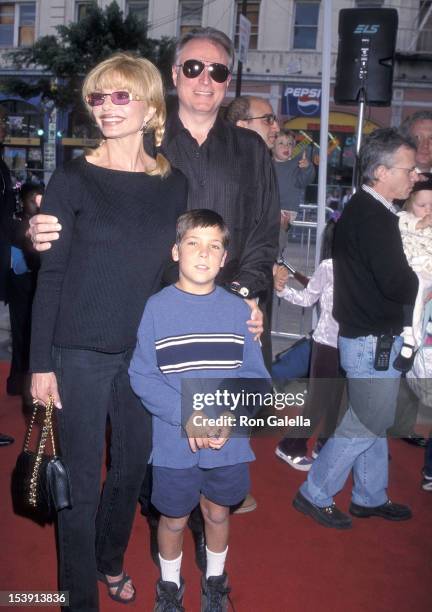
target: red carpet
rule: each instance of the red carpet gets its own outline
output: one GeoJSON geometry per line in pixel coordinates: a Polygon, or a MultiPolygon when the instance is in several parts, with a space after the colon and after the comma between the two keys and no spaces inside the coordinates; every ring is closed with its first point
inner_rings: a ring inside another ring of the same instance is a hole
{"type": "MultiPolygon", "coordinates": [[[[415,517],[410,521],[398,524],[377,519],[355,520],[353,530],[341,532],[320,527],[293,509],[291,499],[304,479],[304,473],[294,471],[274,456],[275,438],[265,438],[253,441],[258,460],[252,466],[253,492],[259,502],[256,512],[233,517],[228,568],[236,612],[417,612],[431,610],[430,592],[432,540],[432,494],[421,491],[419,484],[424,452],[399,441],[391,441],[390,495],[393,500],[410,504],[415,517]]],[[[19,399],[7,397],[4,393],[6,364],[0,364],[0,431],[16,436],[17,441],[13,446],[0,448],[0,551],[0,591],[27,590],[42,591],[56,589],[56,558],[53,528],[42,528],[25,519],[13,516],[9,494],[10,473],[22,443],[25,427],[19,399]]],[[[125,566],[134,579],[137,590],[137,600],[126,608],[109,600],[104,587],[100,586],[102,612],[126,610],[150,612],[153,606],[154,586],[158,574],[150,558],[148,528],[142,517],[137,514],[125,566]]],[[[185,606],[188,612],[199,612],[199,573],[194,563],[190,534],[186,535],[182,573],[186,582],[185,606]]],[[[349,501],[348,487],[337,499],[340,509],[347,509],[349,501]]],[[[38,607],[48,611],[57,609],[38,607]]]]}

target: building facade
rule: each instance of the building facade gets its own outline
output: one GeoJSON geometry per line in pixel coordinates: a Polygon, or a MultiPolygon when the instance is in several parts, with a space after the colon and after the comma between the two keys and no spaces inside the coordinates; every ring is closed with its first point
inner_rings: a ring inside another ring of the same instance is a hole
{"type": "MultiPolygon", "coordinates": [[[[247,0],[246,15],[251,23],[249,53],[243,67],[242,94],[254,94],[268,99],[284,124],[297,130],[299,143],[309,144],[312,156],[319,131],[323,26],[323,0],[247,0]]],[[[432,0],[388,0],[380,1],[332,0],[332,92],[334,83],[337,57],[339,11],[344,8],[393,8],[397,10],[399,22],[397,40],[392,102],[390,106],[368,108],[366,131],[378,126],[399,125],[405,116],[417,110],[430,108],[432,100],[431,62],[432,58],[432,0]]],[[[75,125],[39,98],[25,100],[0,92],[0,103],[8,108],[10,119],[10,135],[5,147],[5,158],[19,179],[24,179],[31,175],[47,177],[59,161],[77,153],[88,143],[75,125]]],[[[38,37],[55,34],[57,26],[82,19],[90,3],[85,0],[0,0],[0,80],[5,80],[16,75],[34,77],[38,70],[23,71],[21,67],[11,65],[6,53],[14,48],[31,45],[38,37]]],[[[240,0],[117,0],[124,14],[133,13],[147,24],[150,38],[175,37],[196,26],[212,26],[222,30],[238,44],[239,18],[244,3],[240,0]]],[[[330,177],[335,181],[352,168],[357,106],[337,106],[332,98],[330,115],[329,152],[330,177]]],[[[236,70],[227,98],[227,103],[235,94],[236,70]]],[[[110,3],[105,0],[97,0],[101,8],[110,3]]]]}

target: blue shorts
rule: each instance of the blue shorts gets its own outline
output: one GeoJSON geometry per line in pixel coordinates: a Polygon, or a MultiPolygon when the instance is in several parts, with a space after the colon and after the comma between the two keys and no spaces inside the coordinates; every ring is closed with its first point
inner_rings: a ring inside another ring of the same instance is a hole
{"type": "Polygon", "coordinates": [[[240,463],[238,464],[207,469],[196,466],[184,469],[178,469],[153,466],[153,484],[151,500],[153,505],[165,516],[174,517],[182,517],[188,515],[199,503],[201,494],[213,503],[223,506],[233,506],[239,504],[248,494],[250,486],[249,463],[240,463]]]}

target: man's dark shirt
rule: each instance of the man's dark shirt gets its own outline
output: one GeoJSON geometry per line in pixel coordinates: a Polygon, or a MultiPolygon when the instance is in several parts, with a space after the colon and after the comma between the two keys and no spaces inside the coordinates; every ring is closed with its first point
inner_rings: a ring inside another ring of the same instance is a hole
{"type": "Polygon", "coordinates": [[[418,287],[418,278],[410,267],[403,251],[402,242],[398,225],[398,217],[370,194],[361,189],[349,200],[337,224],[333,252],[334,284],[334,301],[333,314],[339,325],[340,335],[349,338],[386,333],[400,334],[403,324],[403,304],[414,304],[418,287]]]}
{"type": "Polygon", "coordinates": [[[162,150],[172,165],[182,171],[187,178],[189,186],[188,209],[207,208],[216,211],[224,218],[231,235],[227,261],[218,279],[222,283],[228,283],[234,280],[249,288],[252,296],[270,289],[272,281],[272,267],[277,255],[280,218],[278,188],[269,153],[262,139],[253,131],[237,127],[218,118],[201,147],[183,125],[176,111],[168,119],[162,150]]]}

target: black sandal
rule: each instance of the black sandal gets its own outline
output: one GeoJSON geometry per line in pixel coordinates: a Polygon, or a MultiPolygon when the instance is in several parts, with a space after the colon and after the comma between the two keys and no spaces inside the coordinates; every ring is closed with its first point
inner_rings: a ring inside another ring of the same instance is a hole
{"type": "Polygon", "coordinates": [[[112,582],[109,581],[106,575],[99,571],[97,571],[97,579],[108,587],[108,594],[111,599],[119,603],[128,604],[134,601],[136,597],[136,590],[133,584],[132,585],[133,591],[133,595],[129,598],[121,597],[121,593],[126,583],[130,581],[132,583],[132,581],[130,576],[123,572],[123,576],[119,580],[112,582]],[[111,589],[116,589],[112,594],[111,589]]]}

